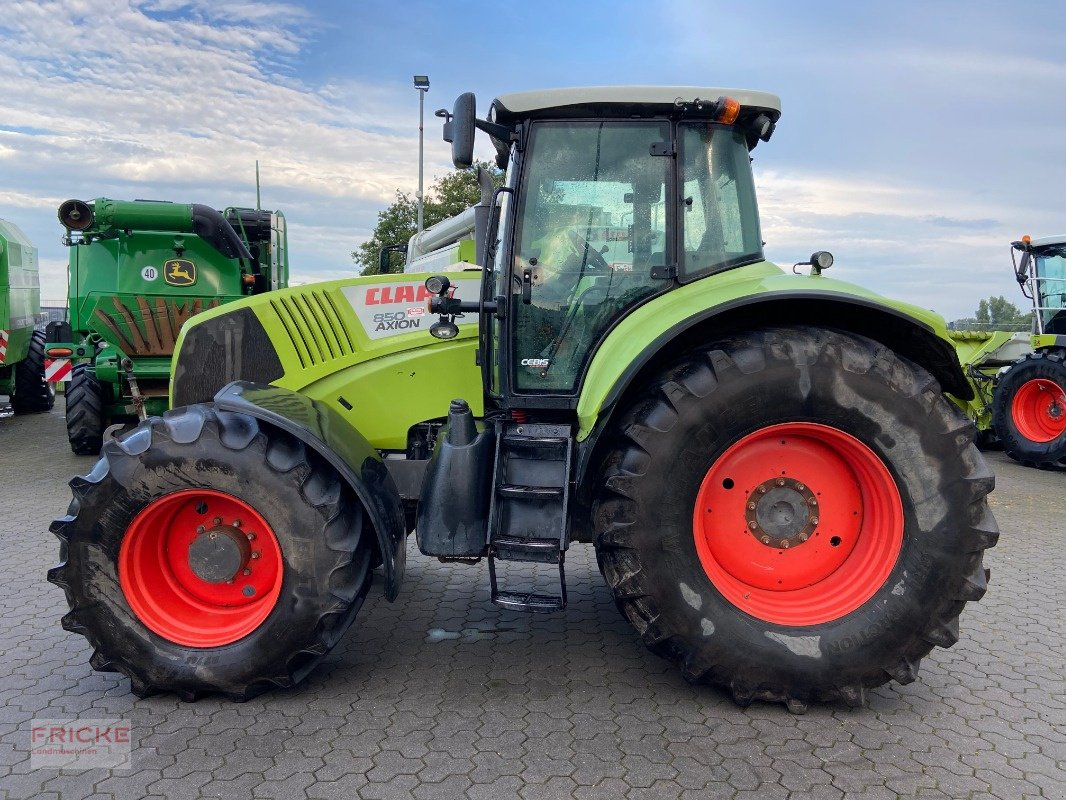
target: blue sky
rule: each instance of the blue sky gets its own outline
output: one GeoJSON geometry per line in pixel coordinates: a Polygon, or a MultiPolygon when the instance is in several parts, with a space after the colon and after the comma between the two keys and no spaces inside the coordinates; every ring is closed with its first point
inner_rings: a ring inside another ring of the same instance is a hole
{"type": "MultiPolygon", "coordinates": [[[[981,297],[1001,293],[1024,305],[1010,274],[1008,242],[1026,232],[1037,236],[1063,232],[1066,110],[1066,5],[1059,3],[955,3],[493,2],[225,2],[221,0],[73,0],[9,3],[0,19],[0,216],[18,223],[40,248],[46,298],[63,298],[65,253],[54,209],[66,197],[156,198],[221,206],[254,203],[254,160],[262,161],[264,204],[287,212],[294,277],[309,281],[353,274],[349,251],[365,239],[396,189],[414,191],[417,173],[417,98],[410,75],[431,75],[428,114],[468,89],[476,92],[482,112],[495,93],[555,86],[610,84],[675,84],[757,88],[782,95],[784,116],[771,143],[758,147],[755,164],[768,256],[785,265],[823,248],[836,254],[834,274],[955,317],[968,315],[981,297]]],[[[450,168],[436,119],[427,117],[426,173],[431,177],[450,168]]]]}

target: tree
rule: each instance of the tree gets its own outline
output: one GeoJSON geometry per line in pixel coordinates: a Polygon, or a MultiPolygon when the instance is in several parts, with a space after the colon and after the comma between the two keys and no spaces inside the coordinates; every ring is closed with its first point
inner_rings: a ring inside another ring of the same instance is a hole
{"type": "Polygon", "coordinates": [[[1031,313],[1022,311],[1012,302],[1001,296],[981,300],[975,313],[975,319],[979,324],[1001,329],[1024,329],[1028,327],[1031,321],[1031,313]]]}
{"type": "MultiPolygon", "coordinates": [[[[476,170],[478,166],[489,169],[497,187],[502,185],[503,171],[485,162],[479,162],[468,169],[458,170],[437,178],[426,193],[423,212],[424,227],[428,228],[445,219],[456,215],[480,201],[480,191],[476,170]]],[[[351,252],[351,256],[357,265],[362,266],[361,275],[379,274],[379,254],[382,248],[391,245],[405,244],[416,231],[417,223],[417,201],[411,194],[397,190],[395,201],[378,214],[378,222],[370,239],[351,252]]]]}

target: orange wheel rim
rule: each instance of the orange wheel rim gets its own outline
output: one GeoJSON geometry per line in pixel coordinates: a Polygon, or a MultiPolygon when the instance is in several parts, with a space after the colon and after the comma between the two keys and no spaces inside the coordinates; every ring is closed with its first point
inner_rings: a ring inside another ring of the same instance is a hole
{"type": "Polygon", "coordinates": [[[1038,378],[1027,381],[1021,386],[1014,396],[1011,406],[1011,415],[1018,432],[1027,439],[1034,442],[1045,443],[1055,440],[1066,432],[1066,391],[1053,380],[1038,378]]]}
{"type": "Polygon", "coordinates": [[[119,552],[119,583],[129,605],[140,621],[155,634],[178,644],[193,647],[219,647],[242,639],[261,625],[276,605],[281,589],[284,570],[282,555],[276,536],[263,517],[247,503],[231,495],[212,490],[196,489],[175,492],[154,500],[133,519],[119,552]]]}
{"type": "Polygon", "coordinates": [[[883,461],[860,440],[831,426],[797,422],[768,426],[738,440],[711,465],[701,485],[694,510],[694,535],[698,557],[711,583],[729,602],[753,617],[776,624],[794,626],[816,625],[844,617],[868,601],[888,579],[902,547],[904,525],[902,503],[896,483],[883,461]]]}

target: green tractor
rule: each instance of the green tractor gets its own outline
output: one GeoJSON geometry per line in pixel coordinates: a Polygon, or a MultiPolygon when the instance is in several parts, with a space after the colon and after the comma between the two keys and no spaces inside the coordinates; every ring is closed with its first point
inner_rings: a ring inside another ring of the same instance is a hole
{"type": "Polygon", "coordinates": [[[14,413],[39,412],[50,410],[54,404],[55,388],[46,378],[45,334],[35,329],[41,317],[38,259],[37,250],[19,228],[11,222],[0,220],[0,418],[14,413]]]}
{"type": "Polygon", "coordinates": [[[89,203],[70,199],[59,207],[59,220],[68,232],[64,241],[69,247],[69,323],[49,325],[47,355],[67,368],[55,370],[56,380],[66,380],[66,416],[69,442],[74,454],[98,455],[108,426],[129,424],[167,410],[171,357],[182,326],[194,315],[230,302],[288,286],[287,237],[282,213],[249,208],[227,208],[223,213],[207,206],[154,201],[121,201],[99,198],[89,203]]]}
{"type": "Polygon", "coordinates": [[[974,418],[980,437],[999,440],[1008,455],[1026,465],[1042,468],[1066,468],[1066,236],[1045,237],[1036,241],[1027,236],[1012,244],[1012,258],[1016,277],[1024,293],[1033,303],[1032,332],[988,331],[952,331],[961,362],[974,388],[974,398],[958,402],[974,418]]]}
{"type": "Polygon", "coordinates": [[[779,700],[798,713],[811,701],[863,702],[867,691],[888,681],[911,682],[931,648],[955,644],[962,607],[986,593],[982,554],[999,536],[986,500],[995,480],[973,442],[974,426],[946,396],[972,397],[942,318],[823,275],[832,256],[814,253],[808,274],[794,275],[765,261],[749,153],[776,129],[781,101],[769,93],[691,87],[549,89],[497,97],[486,120],[475,117],[475,97],[465,93],[444,117],[456,167],[470,166],[476,128],[490,135],[507,178],[477,213],[484,223],[474,262],[437,272],[376,275],[287,289],[204,312],[183,329],[175,354],[171,410],[108,442],[95,468],[70,482],[75,500],[51,528],[61,541],[61,563],[48,573],[70,602],[63,626],[88,638],[94,668],[127,674],[137,695],[169,690],[188,700],[212,691],[236,700],[301,681],[354,622],[378,568],[387,601],[402,590],[408,533],[425,556],[462,564],[486,562],[491,602],[508,611],[557,612],[567,607],[565,555],[573,543],[592,543],[615,602],[649,648],[676,663],[688,680],[722,686],[740,703],[779,700]]]}

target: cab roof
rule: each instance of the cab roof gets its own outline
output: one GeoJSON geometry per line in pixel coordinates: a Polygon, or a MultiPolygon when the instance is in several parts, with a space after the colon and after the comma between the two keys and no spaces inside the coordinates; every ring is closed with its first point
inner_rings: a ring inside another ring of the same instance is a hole
{"type": "Polygon", "coordinates": [[[699,117],[701,110],[694,105],[697,99],[704,101],[704,108],[709,116],[711,104],[722,96],[732,97],[742,105],[742,116],[757,111],[766,113],[775,121],[780,117],[781,105],[779,96],[763,92],[743,89],[685,86],[614,86],[610,87],[588,87],[560,88],[513,93],[499,96],[493,101],[490,119],[503,123],[522,118],[556,116],[626,116],[636,113],[671,113],[684,106],[686,117],[699,117]]]}

